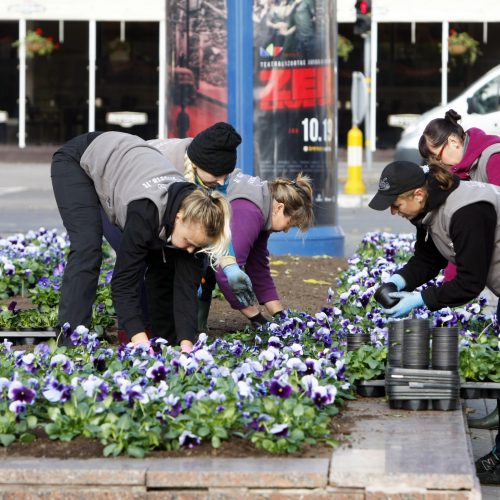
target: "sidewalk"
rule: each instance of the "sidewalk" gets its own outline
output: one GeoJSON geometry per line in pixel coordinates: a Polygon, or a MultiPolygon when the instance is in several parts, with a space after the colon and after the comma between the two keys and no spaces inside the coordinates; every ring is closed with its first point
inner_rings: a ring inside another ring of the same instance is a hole
{"type": "Polygon", "coordinates": [[[361,398],[349,403],[344,415],[352,421],[351,432],[346,443],[333,451],[329,458],[289,458],[285,457],[235,458],[193,458],[131,459],[127,458],[67,459],[4,458],[0,463],[0,498],[87,498],[91,495],[96,499],[162,498],[171,499],[222,499],[262,500],[266,499],[409,500],[479,500],[481,495],[469,449],[463,411],[438,412],[434,411],[414,412],[390,409],[384,398],[361,398]]]}

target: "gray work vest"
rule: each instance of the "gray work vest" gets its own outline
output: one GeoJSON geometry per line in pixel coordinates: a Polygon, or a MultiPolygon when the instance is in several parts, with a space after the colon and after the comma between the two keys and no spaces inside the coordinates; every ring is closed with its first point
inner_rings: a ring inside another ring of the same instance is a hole
{"type": "Polygon", "coordinates": [[[160,229],[166,207],[169,186],[176,182],[184,182],[184,180],[172,163],[157,150],[140,138],[136,136],[119,132],[106,132],[94,139],[85,151],[81,158],[80,165],[87,174],[93,181],[99,200],[111,223],[123,229],[125,225],[128,205],[131,201],[148,198],[158,207],[160,229]]]}
{"type": "Polygon", "coordinates": [[[488,178],[487,171],[487,164],[492,155],[500,153],[500,143],[495,143],[485,148],[479,157],[475,161],[471,166],[468,173],[471,180],[486,183],[490,182],[488,178]]]}
{"type": "Polygon", "coordinates": [[[148,140],[147,144],[156,148],[172,163],[180,174],[184,176],[185,168],[184,164],[185,158],[185,154],[188,146],[192,142],[193,138],[186,138],[182,139],[176,138],[170,139],[160,139],[148,140]]]}
{"type": "Polygon", "coordinates": [[[455,253],[449,230],[452,216],[462,207],[475,203],[485,201],[491,203],[495,208],[497,215],[497,225],[495,235],[495,245],[492,258],[490,265],[486,284],[494,294],[500,297],[500,190],[497,186],[489,184],[470,181],[468,182],[461,182],[458,187],[449,195],[444,204],[428,213],[424,218],[422,222],[427,229],[432,239],[438,250],[448,261],[455,263],[455,253]]]}
{"type": "Polygon", "coordinates": [[[229,183],[227,191],[227,199],[230,202],[236,199],[246,199],[254,203],[261,211],[264,217],[265,223],[264,231],[270,231],[272,222],[272,198],[269,189],[268,182],[262,180],[258,177],[251,176],[243,173],[239,169],[235,169],[230,175],[229,183]]]}

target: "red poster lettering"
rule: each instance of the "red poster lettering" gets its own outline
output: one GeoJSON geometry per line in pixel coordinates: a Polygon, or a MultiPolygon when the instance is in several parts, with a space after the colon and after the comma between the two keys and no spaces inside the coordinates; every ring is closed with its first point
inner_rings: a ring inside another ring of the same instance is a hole
{"type": "Polygon", "coordinates": [[[329,105],[333,104],[332,89],[332,71],[330,67],[312,67],[306,68],[265,69],[260,72],[260,79],[263,85],[260,96],[260,109],[265,110],[310,108],[317,106],[329,105]]]}

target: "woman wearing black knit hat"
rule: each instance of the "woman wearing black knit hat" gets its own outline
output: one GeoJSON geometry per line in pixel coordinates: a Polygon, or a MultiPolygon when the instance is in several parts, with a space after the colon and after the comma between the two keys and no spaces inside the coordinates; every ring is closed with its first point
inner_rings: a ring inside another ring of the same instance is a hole
{"type": "MultiPolygon", "coordinates": [[[[147,141],[149,145],[159,150],[175,167],[182,174],[186,180],[226,195],[228,184],[228,175],[234,171],[237,158],[237,148],[241,142],[241,137],[231,124],[223,122],[218,122],[199,133],[193,138],[184,138],[158,139],[147,141]]],[[[222,260],[221,265],[233,292],[243,306],[250,306],[255,300],[251,282],[247,274],[240,269],[236,262],[232,245],[230,245],[228,253],[222,260]]],[[[207,267],[200,293],[198,308],[198,326],[200,331],[207,331],[207,321],[212,295],[212,291],[215,286],[215,274],[211,267],[207,267]]],[[[114,248],[119,247],[120,237],[119,233],[104,218],[105,233],[114,248]]],[[[152,309],[161,306],[144,300],[143,309],[152,309]]],[[[148,279],[155,279],[152,274],[148,279]]],[[[165,318],[166,323],[170,320],[165,318]]],[[[153,334],[155,329],[153,324],[153,334]]]]}

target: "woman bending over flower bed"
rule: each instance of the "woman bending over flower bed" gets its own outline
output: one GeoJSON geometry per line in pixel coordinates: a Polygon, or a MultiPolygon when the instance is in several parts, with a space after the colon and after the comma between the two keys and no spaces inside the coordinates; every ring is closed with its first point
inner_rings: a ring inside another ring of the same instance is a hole
{"type": "MultiPolygon", "coordinates": [[[[231,206],[231,222],[232,242],[238,265],[244,267],[251,281],[258,303],[264,305],[270,315],[278,315],[283,309],[270,271],[267,244],[271,232],[288,231],[290,227],[297,227],[302,231],[307,230],[312,223],[313,218],[312,197],[312,188],[309,178],[299,174],[295,180],[280,178],[268,182],[236,170],[229,178],[227,196],[231,206]]],[[[221,290],[233,309],[239,310],[249,319],[254,327],[269,322],[256,305],[245,306],[237,299],[231,290],[223,270],[219,268],[216,273],[216,278],[221,290]]],[[[202,298],[211,295],[212,289],[208,282],[203,287],[202,298]]]]}
{"type": "MultiPolygon", "coordinates": [[[[89,326],[102,257],[102,243],[103,231],[100,208],[104,210],[108,219],[124,233],[118,250],[111,284],[115,308],[122,321],[125,331],[133,342],[148,342],[142,317],[138,285],[147,268],[147,273],[163,273],[173,295],[173,312],[176,327],[175,336],[182,348],[189,351],[196,339],[197,290],[203,268],[203,254],[208,255],[213,265],[217,265],[229,245],[229,207],[222,195],[205,190],[185,181],[175,168],[159,151],[136,136],[117,132],[91,132],[72,139],[54,154],[51,170],[52,183],[57,204],[70,241],[70,251],[63,279],[59,309],[58,328],[69,322],[71,332],[79,325],[89,326]]],[[[157,287],[148,291],[154,297],[165,292],[157,287]]],[[[69,342],[64,335],[62,341],[69,342]]]]}
{"type": "MultiPolygon", "coordinates": [[[[462,305],[477,297],[486,286],[498,297],[500,292],[500,189],[494,185],[477,182],[463,182],[442,165],[433,165],[423,168],[411,162],[397,161],[386,166],[381,175],[378,192],[368,205],[375,210],[391,209],[391,213],[406,218],[417,227],[415,253],[406,264],[388,279],[397,286],[398,291],[388,294],[399,301],[396,305],[382,311],[393,317],[404,317],[414,309],[425,305],[431,310],[462,305]],[[457,270],[456,278],[439,286],[430,286],[421,292],[412,291],[436,276],[449,262],[455,263],[457,270]]],[[[500,427],[496,439],[496,448],[476,462],[477,475],[481,482],[500,484],[500,454],[495,450],[500,450],[500,427]]]]}

